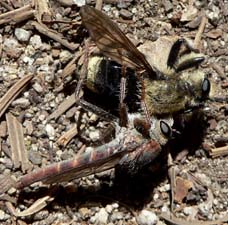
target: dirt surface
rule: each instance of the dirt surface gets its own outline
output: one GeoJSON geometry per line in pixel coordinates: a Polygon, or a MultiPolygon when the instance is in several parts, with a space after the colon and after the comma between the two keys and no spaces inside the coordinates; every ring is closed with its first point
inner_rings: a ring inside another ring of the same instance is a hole
{"type": "MultiPolygon", "coordinates": [[[[196,42],[201,52],[207,56],[201,68],[207,75],[212,85],[210,99],[205,104],[203,119],[197,120],[195,115],[180,139],[170,142],[170,148],[173,149],[174,165],[171,170],[167,166],[163,154],[149,166],[132,177],[120,168],[112,170],[53,186],[36,183],[20,191],[11,187],[6,193],[0,196],[0,224],[119,224],[192,224],[198,224],[203,221],[207,224],[227,224],[228,204],[228,103],[228,1],[133,1],[129,0],[123,1],[107,0],[98,2],[90,1],[86,3],[92,6],[102,4],[102,10],[117,22],[123,32],[138,46],[147,40],[156,41],[160,36],[177,35],[194,40],[200,33],[201,26],[205,23],[202,35],[196,42]],[[171,191],[174,187],[168,178],[168,173],[174,168],[176,175],[175,181],[176,185],[174,199],[171,198],[171,191]],[[173,217],[169,217],[171,209],[173,217]]],[[[103,131],[109,124],[90,112],[85,111],[75,104],[76,73],[78,66],[84,64],[81,56],[88,34],[82,26],[79,11],[81,5],[86,4],[82,1],[46,1],[22,1],[0,1],[0,52],[1,56],[0,79],[0,172],[5,175],[9,174],[16,179],[40,167],[67,159],[81,153],[89,143],[98,143],[99,131],[103,131]],[[82,129],[82,135],[77,133],[76,124],[82,129]],[[68,98],[67,106],[62,104],[68,98]]]]}

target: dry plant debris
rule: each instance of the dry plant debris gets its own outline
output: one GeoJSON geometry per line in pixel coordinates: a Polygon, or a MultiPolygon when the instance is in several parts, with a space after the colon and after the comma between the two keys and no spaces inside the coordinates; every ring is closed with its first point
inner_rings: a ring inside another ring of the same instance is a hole
{"type": "MultiPolygon", "coordinates": [[[[152,166],[133,180],[125,175],[123,181],[111,170],[72,181],[67,186],[63,185],[52,191],[51,187],[37,183],[22,191],[16,190],[16,179],[26,174],[30,164],[34,169],[42,168],[47,165],[80,156],[85,149],[84,141],[94,144],[98,133],[103,130],[107,123],[98,119],[90,112],[85,112],[79,107],[73,110],[75,99],[76,78],[78,74],[78,68],[84,64],[83,52],[87,35],[80,25],[79,9],[86,1],[80,0],[40,0],[28,0],[24,1],[2,0],[0,4],[0,119],[0,169],[1,173],[0,180],[1,193],[6,189],[6,194],[0,196],[0,224],[7,224],[95,224],[179,224],[183,225],[200,224],[226,224],[228,211],[228,168],[227,159],[228,109],[227,105],[228,71],[228,35],[227,19],[228,5],[227,1],[156,1],[131,1],[101,0],[86,2],[93,6],[104,11],[112,18],[119,22],[122,30],[139,44],[148,40],[155,41],[159,36],[177,35],[193,39],[195,47],[208,56],[203,68],[213,84],[212,97],[223,100],[215,102],[208,101],[205,114],[204,134],[199,144],[193,147],[190,145],[196,137],[187,137],[180,151],[185,152],[175,161],[175,168],[162,168],[159,159],[154,161],[152,166]],[[79,133],[75,125],[79,120],[81,124],[79,133]],[[166,178],[169,170],[171,183],[166,178]],[[187,177],[186,174],[195,174],[187,177]],[[170,190],[172,194],[170,201],[170,190]]],[[[200,129],[201,123],[194,127],[193,134],[200,129]]]]}
{"type": "Polygon", "coordinates": [[[7,125],[8,129],[10,145],[11,149],[11,158],[14,165],[14,168],[19,168],[20,165],[21,167],[23,172],[24,172],[29,169],[29,164],[27,150],[25,146],[24,139],[23,129],[22,124],[18,121],[16,117],[14,117],[11,113],[7,113],[6,116],[7,125]]]}

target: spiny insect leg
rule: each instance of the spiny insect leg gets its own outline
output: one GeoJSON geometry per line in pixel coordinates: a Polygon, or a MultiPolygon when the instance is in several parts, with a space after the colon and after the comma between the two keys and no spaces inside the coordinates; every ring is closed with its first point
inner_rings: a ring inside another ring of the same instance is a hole
{"type": "Polygon", "coordinates": [[[119,96],[120,100],[119,106],[120,122],[120,126],[125,127],[127,127],[128,123],[128,119],[127,108],[126,104],[124,102],[126,95],[126,67],[124,66],[122,66],[121,71],[121,75],[122,75],[120,83],[120,98],[119,96]]]}
{"type": "Polygon", "coordinates": [[[82,99],[80,99],[78,103],[84,110],[89,111],[97,115],[103,119],[107,121],[117,121],[118,119],[118,118],[101,108],[89,102],[82,99]]]}
{"type": "MultiPolygon", "coordinates": [[[[168,57],[167,64],[168,67],[173,68],[178,71],[183,70],[179,65],[178,68],[176,68],[180,51],[180,50],[183,44],[189,52],[192,52],[199,53],[199,50],[193,47],[189,42],[189,41],[184,38],[178,38],[174,43],[172,46],[168,57]]],[[[193,61],[190,66],[186,67],[189,68],[195,65],[195,63],[201,64],[202,57],[199,58],[201,59],[197,59],[197,57],[194,59],[193,57],[193,61]]]]}

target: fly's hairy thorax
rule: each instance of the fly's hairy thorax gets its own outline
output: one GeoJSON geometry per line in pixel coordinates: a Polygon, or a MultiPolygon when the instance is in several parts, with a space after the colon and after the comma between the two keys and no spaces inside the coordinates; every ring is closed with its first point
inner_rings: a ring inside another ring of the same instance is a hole
{"type": "Polygon", "coordinates": [[[159,81],[152,81],[148,79],[145,79],[145,101],[147,105],[150,115],[155,115],[159,116],[164,115],[170,115],[179,111],[183,109],[187,103],[189,99],[188,93],[184,86],[183,82],[177,82],[174,80],[169,80],[167,83],[167,80],[159,81]]]}

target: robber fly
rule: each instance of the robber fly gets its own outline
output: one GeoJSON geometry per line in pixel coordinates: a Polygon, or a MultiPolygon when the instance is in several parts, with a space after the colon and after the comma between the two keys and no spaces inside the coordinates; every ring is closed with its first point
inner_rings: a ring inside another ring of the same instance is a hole
{"type": "MultiPolygon", "coordinates": [[[[202,74],[197,79],[193,79],[195,68],[205,59],[202,55],[195,52],[187,43],[184,39],[177,38],[171,46],[165,64],[166,69],[164,70],[149,61],[147,55],[142,54],[122,32],[106,15],[99,11],[88,6],[83,6],[80,11],[83,23],[89,31],[91,37],[106,58],[98,57],[89,62],[89,69],[86,80],[86,86],[95,93],[105,96],[106,94],[119,100],[119,107],[120,121],[114,119],[116,138],[107,143],[91,149],[73,159],[67,161],[63,161],[32,172],[21,177],[15,182],[6,179],[0,184],[0,188],[2,192],[13,186],[17,188],[22,188],[39,181],[46,183],[56,183],[70,180],[106,170],[113,167],[120,162],[123,163],[130,159],[131,163],[144,165],[153,160],[159,154],[169,138],[172,134],[172,127],[174,122],[170,115],[196,107],[209,94],[210,86],[209,80],[202,74]],[[179,57],[180,50],[182,45],[187,46],[188,52],[179,57]],[[188,53],[193,57],[187,58],[188,53]],[[190,72],[184,71],[190,68],[190,72]],[[94,69],[96,64],[97,70],[94,69]],[[104,66],[102,70],[102,63],[104,66]]],[[[91,107],[86,103],[83,105],[93,111],[93,106],[91,107]]],[[[101,112],[99,106],[97,111],[101,112]]]]}

